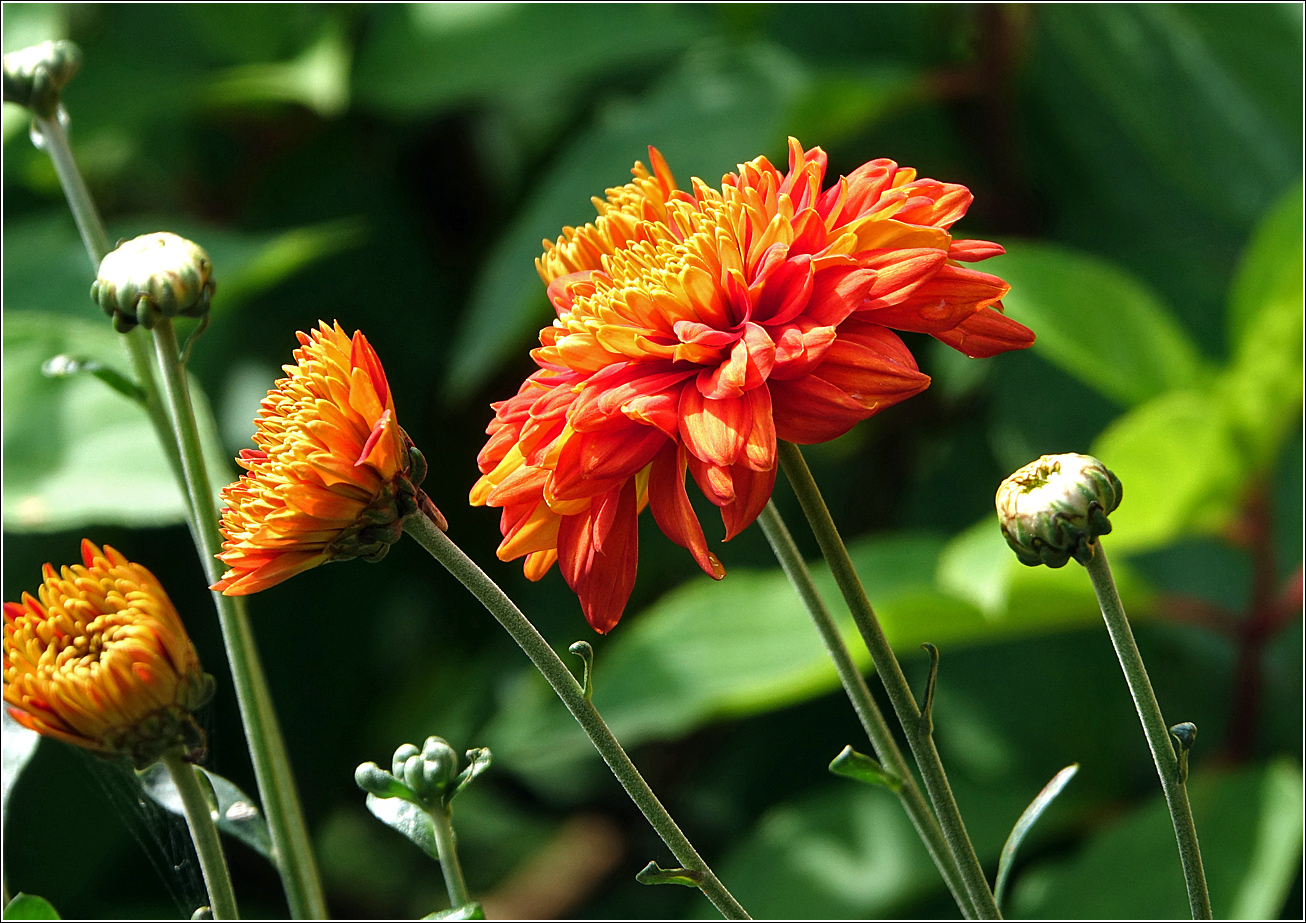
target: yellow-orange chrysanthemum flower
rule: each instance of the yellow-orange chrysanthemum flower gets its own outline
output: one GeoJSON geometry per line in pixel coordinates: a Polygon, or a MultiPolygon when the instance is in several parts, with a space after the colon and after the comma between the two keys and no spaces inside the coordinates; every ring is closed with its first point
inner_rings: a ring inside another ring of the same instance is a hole
{"type": "Polygon", "coordinates": [[[351,339],[337,323],[329,327],[324,321],[309,334],[296,333],[302,347],[294,352],[296,364],[283,367],[287,373],[263,399],[254,440],[258,449],[243,449],[237,462],[249,472],[223,490],[223,551],[217,556],[230,568],[213,588],[231,596],[257,592],[322,563],[359,557],[378,561],[402,533],[402,519],[420,508],[443,529],[444,518],[419,488],[426,472],[426,463],[397,422],[392,394],[379,358],[360,330],[351,339]]]}
{"type": "Polygon", "coordinates": [[[144,566],[132,563],[110,546],[100,549],[86,539],[81,546],[83,565],[65,566],[58,572],[46,563],[37,599],[24,592],[21,603],[4,603],[3,696],[11,716],[26,728],[110,756],[131,755],[139,767],[152,761],[179,744],[191,750],[203,747],[203,735],[190,714],[210,699],[214,681],[202,671],[199,658],[171,602],[154,576],[144,566]]]}
{"type": "Polygon", "coordinates": [[[652,173],[637,162],[632,183],[608,191],[596,221],[549,243],[537,266],[557,315],[532,354],[539,368],[513,397],[496,405],[471,502],[502,508],[500,559],[524,557],[527,576],[537,580],[557,561],[592,626],[604,633],[617,623],[634,583],[638,512],[648,505],[667,536],[690,550],[704,571],[719,578],[724,569],[709,551],[683,485],[686,470],[723,515],[727,541],[755,519],[772,493],[778,439],[807,444],[833,439],[861,420],[924,389],[929,382],[893,329],[927,333],[975,358],[1032,344],[1033,333],[1000,313],[1006,283],[966,265],[1003,252],[992,242],[954,239],[949,230],[973,198],[965,187],[922,178],[888,160],[874,160],[823,189],[827,155],[791,139],[789,171],[781,174],[763,156],[725,176],[719,191],[695,179],[692,192],[678,189],[662,157],[651,148],[652,173]]]}

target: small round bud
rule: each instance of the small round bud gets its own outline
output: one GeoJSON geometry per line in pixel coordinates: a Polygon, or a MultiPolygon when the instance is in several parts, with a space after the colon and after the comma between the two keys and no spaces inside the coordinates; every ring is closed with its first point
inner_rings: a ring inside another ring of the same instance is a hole
{"type": "Polygon", "coordinates": [[[23,105],[42,118],[50,118],[58,110],[61,91],[77,72],[81,63],[81,50],[72,42],[60,40],[45,42],[3,55],[3,101],[23,105]]]}
{"type": "Polygon", "coordinates": [[[1069,453],[1044,456],[1020,469],[1004,481],[997,491],[996,506],[1002,533],[1021,562],[1032,567],[1043,563],[1054,568],[1061,567],[1072,557],[1083,565],[1093,559],[1097,538],[1112,531],[1108,515],[1118,507],[1122,497],[1122,483],[1100,461],[1090,456],[1069,453]]]}
{"type": "Polygon", "coordinates": [[[412,757],[420,755],[418,748],[412,744],[406,743],[396,749],[392,759],[392,774],[397,778],[402,779],[406,762],[412,757]]]}
{"type": "Polygon", "coordinates": [[[432,736],[425,741],[422,752],[423,764],[423,783],[427,789],[441,791],[454,779],[458,771],[458,755],[448,743],[440,737],[432,736]]]}
{"type": "Polygon", "coordinates": [[[160,317],[201,317],[208,313],[215,285],[212,275],[212,264],[203,248],[175,234],[160,232],[137,237],[121,244],[102,259],[96,279],[91,288],[91,296],[113,320],[115,329],[124,334],[140,323],[149,330],[160,317]]]}

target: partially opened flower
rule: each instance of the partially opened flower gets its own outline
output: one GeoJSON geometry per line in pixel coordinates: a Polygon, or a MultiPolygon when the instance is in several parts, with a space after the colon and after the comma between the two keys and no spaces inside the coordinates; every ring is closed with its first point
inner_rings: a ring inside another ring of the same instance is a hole
{"type": "Polygon", "coordinates": [[[826,155],[791,142],[787,174],[760,157],[723,178],[720,191],[694,179],[692,193],[678,189],[658,151],[650,149],[653,172],[636,163],[633,182],[608,192],[595,224],[567,229],[536,263],[558,317],[542,334],[533,356],[539,368],[513,397],[496,405],[471,502],[503,508],[501,559],[524,557],[527,576],[538,580],[557,560],[592,626],[603,633],[617,623],[633,586],[637,553],[636,515],[648,504],[661,530],[692,553],[704,571],[718,578],[725,573],[707,546],[683,484],[686,470],[723,516],[727,541],[756,519],[771,494],[776,471],[776,440],[815,444],[838,437],[857,422],[923,390],[930,383],[893,329],[927,333],[975,358],[1031,345],[1033,334],[1001,313],[1005,282],[965,265],[1003,252],[995,243],[953,239],[949,230],[972,201],[966,187],[924,179],[888,160],[872,161],[823,189],[826,155]]]}
{"type": "Polygon", "coordinates": [[[191,714],[212,696],[213,680],[202,671],[199,659],[171,602],[153,574],[107,545],[101,549],[85,539],[81,546],[83,565],[64,566],[58,573],[46,563],[37,599],[24,592],[21,603],[4,603],[3,697],[13,718],[27,728],[108,756],[130,755],[139,767],[148,764],[175,746],[202,750],[204,737],[191,714]]]}
{"type": "Polygon", "coordinates": [[[359,557],[378,561],[402,533],[402,520],[420,509],[443,529],[446,521],[420,488],[427,466],[396,420],[393,397],[379,359],[361,331],[349,338],[338,323],[328,327],[324,322],[309,334],[297,333],[301,346],[294,354],[297,364],[284,366],[287,374],[263,400],[254,440],[258,448],[242,450],[237,462],[249,472],[221,492],[226,505],[222,515],[223,552],[217,556],[230,568],[213,588],[229,596],[254,593],[325,562],[359,557]]]}

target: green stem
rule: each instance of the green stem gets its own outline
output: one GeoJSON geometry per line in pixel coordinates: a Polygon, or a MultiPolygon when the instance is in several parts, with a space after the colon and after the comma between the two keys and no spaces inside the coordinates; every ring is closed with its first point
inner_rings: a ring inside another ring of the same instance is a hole
{"type": "Polygon", "coordinates": [[[1170,812],[1177,842],[1193,919],[1212,919],[1211,905],[1191,809],[1171,739],[1115,585],[1105,551],[1098,542],[1091,560],[1086,566],[1113,644],[1115,648],[1147,739],[1170,812]]]}
{"type": "Polygon", "coordinates": [[[571,672],[532,624],[505,593],[431,521],[420,512],[405,519],[405,530],[471,592],[509,633],[552,687],[583,729],[628,794],[684,868],[703,875],[699,888],[727,919],[749,919],[748,915],[707,865],[648,785],[571,672]]]}
{"type": "Polygon", "coordinates": [[[177,749],[165,754],[162,759],[181,798],[187,822],[196,849],[214,920],[239,919],[230,876],[218,833],[209,803],[200,786],[195,767],[183,759],[183,749],[177,749]]]}
{"type": "MultiPolygon", "coordinates": [[[[229,597],[217,592],[213,593],[260,795],[291,913],[298,918],[320,919],[327,916],[324,899],[287,753],[242,597],[229,597]]],[[[197,425],[171,319],[163,318],[154,325],[154,340],[168,404],[183,463],[186,487],[194,514],[193,530],[207,581],[212,584],[219,580],[222,572],[216,557],[221,545],[218,516],[201,449],[197,425]]]]}
{"type": "Polygon", "coordinates": [[[446,805],[435,807],[428,812],[432,821],[438,855],[452,909],[456,909],[469,904],[471,900],[461,867],[456,848],[456,838],[452,825],[451,808],[446,805]]]}
{"type": "Polygon", "coordinates": [[[999,919],[1000,913],[967,833],[932,737],[922,721],[919,708],[893,651],[885,636],[827,507],[798,447],[782,441],[778,446],[778,457],[866,645],[910,746],[950,851],[978,916],[982,919],[999,919]]]}
{"type": "Polygon", "coordinates": [[[830,613],[819,594],[809,570],[774,502],[768,502],[758,521],[778,560],[807,609],[829,653],[843,686],[880,761],[903,782],[896,793],[959,907],[968,920],[974,918],[974,906],[964,886],[941,829],[918,786],[911,768],[905,759],[830,613]]]}
{"type": "MultiPolygon", "coordinates": [[[[93,274],[98,273],[100,262],[111,250],[103,224],[75,161],[63,126],[57,118],[42,118],[33,114],[37,130],[44,140],[44,149],[52,161],[91,264],[93,274]]],[[[182,484],[183,474],[180,457],[154,373],[151,348],[147,333],[138,327],[124,337],[133,372],[145,396],[145,408],[157,433],[177,482],[182,484]]]]}

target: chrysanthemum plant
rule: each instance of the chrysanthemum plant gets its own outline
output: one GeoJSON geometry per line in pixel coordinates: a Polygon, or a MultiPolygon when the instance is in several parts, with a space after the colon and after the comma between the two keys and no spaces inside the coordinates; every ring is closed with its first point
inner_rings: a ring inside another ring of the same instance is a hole
{"type": "MultiPolygon", "coordinates": [[[[896,792],[965,917],[998,918],[999,906],[966,832],[932,737],[936,650],[922,701],[911,691],[798,446],[826,442],[930,385],[896,330],[927,334],[975,359],[1031,346],[1034,334],[1002,313],[1006,282],[976,267],[1003,248],[951,234],[972,200],[965,186],[925,179],[889,160],[874,160],[831,182],[824,152],[790,139],[787,170],[759,156],[712,186],[696,178],[683,189],[655,148],[626,185],[607,190],[595,221],[547,243],[536,265],[557,319],[540,333],[535,370],[513,395],[495,405],[470,502],[501,509],[500,560],[523,559],[527,578],[544,580],[555,563],[595,632],[617,630],[637,576],[639,515],[647,506],[659,528],[715,580],[727,576],[689,500],[688,479],[721,514],[726,541],[758,521],[824,641],[876,756],[844,751],[831,770],[896,792]],[[912,757],[905,756],[855,664],[770,496],[783,468],[875,664],[912,757]]],[[[323,917],[326,911],[285,751],[242,598],[331,561],[380,558],[407,531],[483,603],[543,674],[680,864],[667,870],[650,861],[639,881],[696,886],[730,919],[747,916],[650,789],[593,704],[588,658],[581,682],[501,589],[446,535],[446,521],[423,488],[426,460],[401,427],[382,361],[363,333],[325,322],[307,333],[260,408],[254,448],[241,452],[242,478],[223,489],[220,517],[201,454],[175,318],[195,318],[202,333],[215,287],[214,269],[199,246],[167,234],[146,235],[112,251],[65,141],[59,90],[77,68],[76,49],[59,42],[5,60],[5,96],[33,110],[33,136],[52,156],[97,273],[93,295],[128,344],[136,380],[130,391],[145,404],[188,496],[190,525],[214,595],[277,865],[295,917],[323,917]]],[[[17,719],[41,733],[134,759],[196,757],[188,711],[202,702],[198,667],[176,614],[144,569],[86,543],[83,569],[47,570],[40,598],[6,605],[5,697],[17,719]],[[117,630],[89,607],[145,613],[117,630]]],[[[376,815],[409,835],[442,863],[455,914],[479,914],[458,868],[448,810],[453,795],[488,764],[488,751],[473,750],[461,776],[450,745],[433,736],[423,749],[401,746],[388,773],[365,763],[356,776],[376,815]]],[[[1195,915],[1210,914],[1190,815],[1182,830],[1182,757],[1168,749],[1155,701],[1139,707],[1172,808],[1195,915]]],[[[1099,499],[1093,533],[1073,532],[1073,555],[1099,580],[1097,538],[1110,505],[1099,499]]],[[[1003,526],[1023,559],[1047,562],[1048,540],[1008,517],[1003,526]]],[[[996,880],[1003,882],[1016,842],[1074,770],[1055,779],[1013,830],[996,880]]],[[[1048,479],[1040,475],[1007,498],[1015,510],[1048,479]]],[[[1141,662],[1118,641],[1136,699],[1141,662]]],[[[213,894],[215,915],[234,915],[234,900],[213,894]]],[[[1103,589],[1104,612],[1116,640],[1120,624],[1103,589]]]]}

